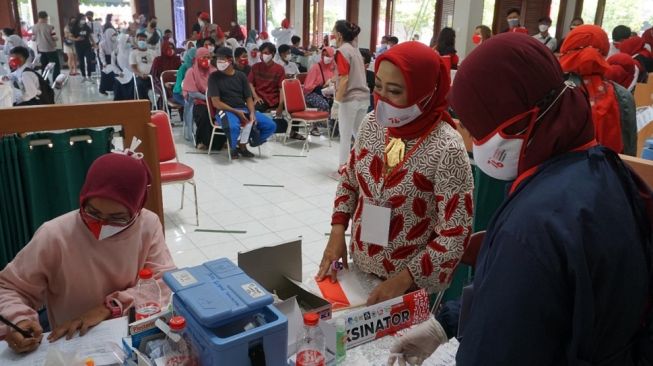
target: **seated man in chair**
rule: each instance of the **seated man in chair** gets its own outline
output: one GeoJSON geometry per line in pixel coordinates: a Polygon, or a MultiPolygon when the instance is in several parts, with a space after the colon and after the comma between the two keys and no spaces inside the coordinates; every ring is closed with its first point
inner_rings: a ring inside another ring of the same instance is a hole
{"type": "Polygon", "coordinates": [[[217,50],[217,59],[216,63],[218,71],[211,74],[208,81],[208,94],[214,107],[225,112],[228,121],[229,137],[231,148],[230,152],[232,159],[236,159],[240,156],[250,158],[255,156],[246,147],[253,127],[258,129],[259,135],[256,140],[251,142],[257,146],[265,142],[276,130],[276,125],[269,117],[255,110],[251,87],[244,73],[238,72],[234,69],[234,60],[232,50],[226,47],[222,47],[217,50]]]}
{"type": "Polygon", "coordinates": [[[137,35],[136,49],[132,50],[129,57],[129,61],[132,71],[136,77],[136,83],[139,99],[149,99],[148,95],[148,91],[152,89],[152,86],[149,77],[154,60],[156,56],[155,51],[148,48],[147,41],[147,36],[143,31],[137,35]]]}

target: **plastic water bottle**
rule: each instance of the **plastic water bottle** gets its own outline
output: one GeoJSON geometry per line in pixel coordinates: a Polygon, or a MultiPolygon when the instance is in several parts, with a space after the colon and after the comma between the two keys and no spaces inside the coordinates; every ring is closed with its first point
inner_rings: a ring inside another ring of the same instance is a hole
{"type": "Polygon", "coordinates": [[[304,330],[302,333],[298,343],[298,350],[296,360],[296,366],[325,366],[326,362],[325,354],[325,343],[323,331],[319,327],[319,315],[316,313],[306,313],[304,316],[304,330]]]}
{"type": "Polygon", "coordinates": [[[153,274],[150,269],[144,268],[139,273],[139,281],[137,287],[137,293],[135,300],[136,320],[140,320],[151,316],[160,312],[161,310],[161,291],[159,285],[153,278],[153,274]]]}
{"type": "Polygon", "coordinates": [[[180,316],[176,316],[171,318],[169,322],[170,333],[178,335],[177,340],[168,335],[166,341],[162,347],[162,350],[165,366],[195,366],[199,365],[198,359],[186,332],[186,322],[184,317],[180,316]]]}
{"type": "Polygon", "coordinates": [[[343,364],[346,357],[346,344],[347,340],[346,325],[344,317],[340,317],[335,320],[336,330],[336,364],[343,364]]]}

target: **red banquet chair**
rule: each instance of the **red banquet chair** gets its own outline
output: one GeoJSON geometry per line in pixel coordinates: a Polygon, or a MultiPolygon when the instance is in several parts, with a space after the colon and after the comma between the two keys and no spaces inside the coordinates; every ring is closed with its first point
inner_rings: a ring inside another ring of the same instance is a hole
{"type": "Polygon", "coordinates": [[[177,155],[172,131],[168,114],[162,111],[157,111],[152,113],[151,118],[151,122],[156,126],[160,168],[161,182],[162,185],[171,184],[182,184],[182,192],[181,209],[183,209],[185,187],[185,183],[193,185],[195,206],[196,225],[199,226],[198,204],[196,184],[194,180],[194,169],[180,162],[177,155]]]}
{"type": "Polygon", "coordinates": [[[304,98],[303,89],[301,83],[298,79],[287,79],[282,82],[282,90],[284,98],[285,112],[287,118],[290,122],[284,139],[284,145],[287,138],[291,131],[291,128],[297,126],[303,128],[306,134],[304,142],[303,149],[309,150],[309,133],[313,123],[322,122],[327,122],[330,114],[327,112],[318,111],[314,109],[308,109],[304,98]]]}

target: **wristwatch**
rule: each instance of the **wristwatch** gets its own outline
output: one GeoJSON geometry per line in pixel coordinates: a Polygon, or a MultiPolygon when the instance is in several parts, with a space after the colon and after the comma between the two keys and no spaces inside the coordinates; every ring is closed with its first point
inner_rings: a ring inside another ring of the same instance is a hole
{"type": "Polygon", "coordinates": [[[105,302],[105,306],[110,312],[110,319],[121,317],[122,313],[122,308],[118,302],[114,299],[110,299],[112,300],[108,300],[105,302]]]}

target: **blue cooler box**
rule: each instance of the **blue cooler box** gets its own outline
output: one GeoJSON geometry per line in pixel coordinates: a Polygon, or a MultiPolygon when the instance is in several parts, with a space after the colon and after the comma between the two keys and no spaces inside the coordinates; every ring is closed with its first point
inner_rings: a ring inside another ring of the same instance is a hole
{"type": "Polygon", "coordinates": [[[261,364],[272,365],[286,365],[288,326],[287,318],[272,305],[274,299],[266,290],[228,259],[223,258],[195,267],[181,269],[165,273],[163,279],[174,293],[173,304],[175,313],[186,318],[187,330],[199,355],[201,365],[215,365],[244,366],[261,364]]]}

